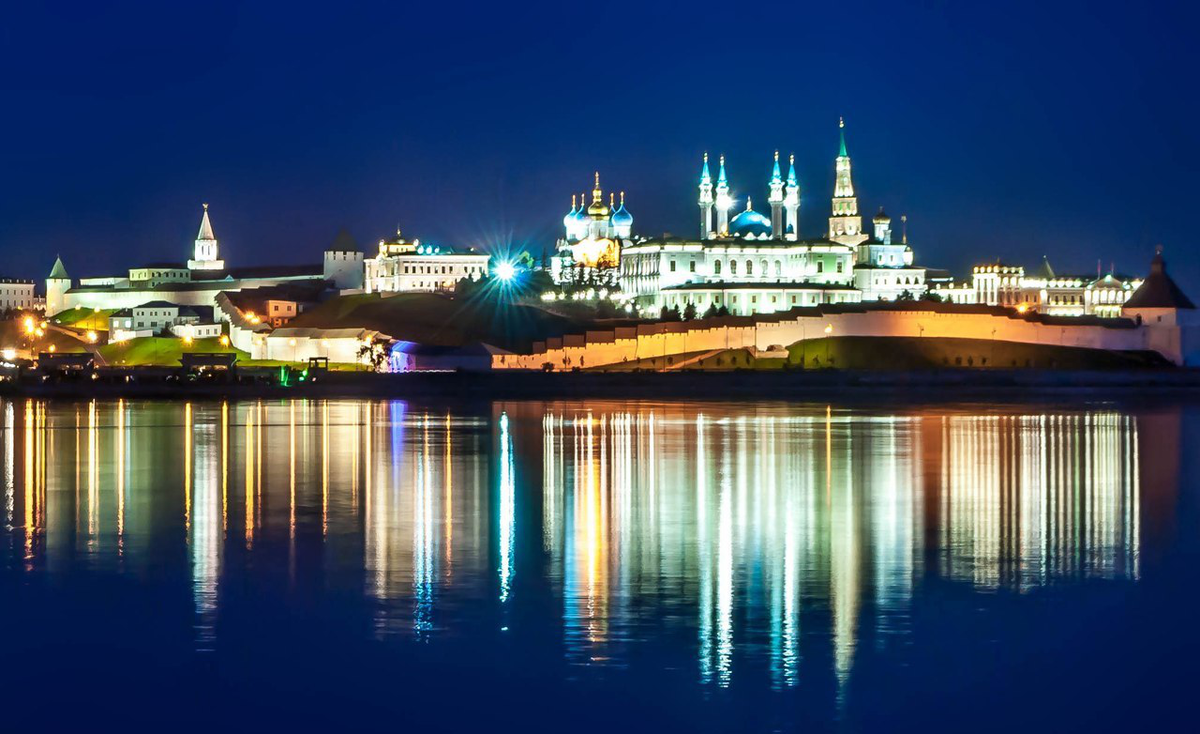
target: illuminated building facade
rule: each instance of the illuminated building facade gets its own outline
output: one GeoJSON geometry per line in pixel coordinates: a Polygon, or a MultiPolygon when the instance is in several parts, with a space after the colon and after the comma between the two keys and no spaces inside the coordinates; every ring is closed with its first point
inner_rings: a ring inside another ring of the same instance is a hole
{"type": "Polygon", "coordinates": [[[57,259],[46,281],[46,311],[49,316],[74,308],[106,310],[132,309],[150,301],[163,301],[182,306],[214,306],[218,295],[223,292],[236,292],[247,288],[298,283],[339,289],[359,287],[362,273],[357,269],[344,267],[351,255],[340,252],[327,252],[323,264],[231,268],[219,256],[219,244],[205,204],[192,258],[186,264],[168,263],[136,267],[119,276],[86,277],[75,280],[69,275],[61,259],[57,259]]]}
{"type": "Polygon", "coordinates": [[[34,309],[44,304],[34,293],[35,283],[30,280],[8,279],[0,279],[0,310],[15,309],[34,309]]]}
{"type": "Polygon", "coordinates": [[[1109,273],[1099,277],[1057,274],[1044,258],[1042,265],[1036,272],[1027,273],[1024,266],[998,263],[975,266],[969,283],[949,280],[935,284],[929,291],[947,302],[1011,307],[1023,311],[1033,311],[1055,316],[1085,316],[1120,317],[1122,306],[1144,281],[1140,278],[1109,273]]]}
{"type": "Polygon", "coordinates": [[[621,191],[619,205],[611,191],[608,204],[604,204],[598,171],[596,171],[590,205],[584,206],[584,196],[572,197],[572,209],[563,217],[564,235],[556,244],[556,252],[551,261],[551,276],[556,283],[579,281],[592,274],[601,273],[606,276],[619,267],[623,247],[631,244],[633,218],[626,208],[624,193],[621,191]]]}
{"type": "Polygon", "coordinates": [[[364,290],[368,293],[417,292],[452,292],[458,281],[463,279],[480,280],[488,275],[490,255],[471,249],[460,251],[432,244],[422,244],[419,239],[407,242],[398,232],[395,241],[380,241],[378,255],[364,261],[364,290]]]}
{"type": "Polygon", "coordinates": [[[667,308],[694,308],[700,315],[710,309],[726,310],[735,315],[776,312],[800,306],[920,297],[925,291],[925,269],[914,265],[914,254],[905,236],[894,242],[890,218],[882,211],[873,219],[873,236],[865,231],[859,211],[844,134],[844,124],[840,124],[839,152],[835,162],[836,179],[827,231],[818,239],[800,238],[801,189],[792,155],[785,178],[776,152],[768,187],[769,216],[754,210],[752,199],[747,195],[744,210],[730,216],[737,203],[721,156],[715,185],[706,154],[699,179],[700,238],[694,239],[664,237],[637,241],[621,249],[621,286],[646,313],[667,308]]]}

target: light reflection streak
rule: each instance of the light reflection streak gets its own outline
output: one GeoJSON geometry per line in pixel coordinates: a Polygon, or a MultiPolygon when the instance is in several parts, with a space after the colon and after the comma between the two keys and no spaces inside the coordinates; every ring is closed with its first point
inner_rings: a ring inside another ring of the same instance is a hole
{"type": "Polygon", "coordinates": [[[513,572],[513,537],[515,530],[515,483],[512,438],[509,431],[509,419],[507,413],[502,413],[499,420],[500,436],[499,528],[499,598],[502,603],[507,601],[510,595],[513,572]]]}

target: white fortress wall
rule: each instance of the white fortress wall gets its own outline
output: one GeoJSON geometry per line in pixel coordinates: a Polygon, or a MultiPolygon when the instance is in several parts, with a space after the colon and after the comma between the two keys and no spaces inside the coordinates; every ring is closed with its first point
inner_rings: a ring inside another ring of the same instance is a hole
{"type": "MultiPolygon", "coordinates": [[[[497,355],[492,362],[496,369],[541,369],[547,364],[557,370],[592,367],[693,353],[748,348],[764,351],[826,336],[963,338],[1110,350],[1154,349],[1176,363],[1183,363],[1179,329],[1172,325],[1123,327],[1089,324],[1048,324],[995,314],[889,310],[883,311],[812,313],[781,320],[761,320],[756,324],[746,317],[732,324],[709,321],[641,325],[548,340],[528,355],[497,355]]],[[[1196,344],[1200,348],[1200,332],[1198,328],[1196,344]]]]}

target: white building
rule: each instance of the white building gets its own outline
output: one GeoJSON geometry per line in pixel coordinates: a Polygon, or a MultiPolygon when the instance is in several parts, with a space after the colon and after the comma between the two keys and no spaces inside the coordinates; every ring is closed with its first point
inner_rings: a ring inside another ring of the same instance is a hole
{"type": "Polygon", "coordinates": [[[473,250],[459,251],[431,244],[422,244],[419,240],[405,241],[397,231],[397,240],[392,242],[380,241],[378,256],[364,260],[364,289],[366,293],[417,292],[442,292],[453,291],[458,281],[463,279],[480,280],[488,275],[490,255],[473,250]]]}
{"type": "Polygon", "coordinates": [[[551,277],[557,283],[569,283],[589,272],[613,273],[620,263],[622,248],[631,244],[633,217],[625,207],[625,193],[621,191],[619,206],[610,191],[608,205],[604,203],[598,173],[596,171],[590,204],[584,207],[585,197],[580,193],[577,206],[573,195],[571,211],[563,218],[565,234],[556,244],[556,251],[551,261],[551,277]]]}
{"type": "Polygon", "coordinates": [[[338,249],[326,251],[323,262],[310,265],[296,265],[231,268],[219,256],[218,244],[206,205],[191,257],[186,264],[172,263],[142,266],[129,269],[125,275],[82,278],[77,283],[68,275],[61,259],[57,259],[46,283],[46,312],[51,316],[72,308],[112,310],[131,309],[151,301],[165,301],[180,305],[212,307],[220,293],[267,286],[293,284],[300,282],[320,288],[328,287],[343,289],[360,287],[362,254],[338,249]]]}
{"type": "Polygon", "coordinates": [[[1111,273],[1098,277],[1057,274],[1044,257],[1042,265],[1036,272],[1027,273],[1024,266],[998,263],[975,266],[970,282],[943,281],[938,283],[929,290],[946,302],[1006,306],[1022,311],[1032,311],[1057,316],[1083,316],[1120,317],[1122,306],[1142,283],[1144,279],[1111,273]]]}
{"type": "Polygon", "coordinates": [[[792,156],[787,177],[783,177],[777,152],[768,186],[769,217],[754,210],[750,197],[746,197],[745,210],[729,217],[736,204],[722,155],[715,185],[705,156],[699,182],[700,239],[659,238],[624,242],[620,250],[620,281],[623,292],[633,296],[643,311],[651,313],[663,307],[694,306],[701,315],[711,306],[738,314],[769,313],[798,306],[921,297],[926,290],[925,269],[914,265],[913,251],[905,237],[894,243],[890,218],[882,212],[874,219],[874,237],[864,231],[854,188],[842,124],[840,131],[840,150],[835,162],[836,180],[825,237],[804,240],[799,236],[801,193],[792,156]]]}
{"type": "Polygon", "coordinates": [[[38,304],[38,299],[34,293],[34,281],[11,279],[0,279],[0,310],[15,309],[35,309],[38,304]]]}

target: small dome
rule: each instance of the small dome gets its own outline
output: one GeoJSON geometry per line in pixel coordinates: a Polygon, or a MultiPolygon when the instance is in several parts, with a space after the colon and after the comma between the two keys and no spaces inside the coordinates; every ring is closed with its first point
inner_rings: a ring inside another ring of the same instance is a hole
{"type": "Polygon", "coordinates": [[[583,204],[583,198],[581,194],[581,202],[579,208],[574,213],[574,218],[576,222],[585,222],[589,221],[587,209],[583,204]]]}
{"type": "Polygon", "coordinates": [[[885,212],[881,206],[878,213],[873,220],[874,223],[886,223],[890,222],[890,218],[885,212]]]}
{"type": "Polygon", "coordinates": [[[563,221],[563,226],[570,228],[577,219],[578,211],[573,198],[572,208],[569,213],[564,216],[563,221]]]}
{"type": "Polygon", "coordinates": [[[613,212],[611,220],[614,225],[631,225],[633,220],[632,215],[625,209],[624,192],[621,192],[620,202],[618,208],[613,212]]]}
{"type": "Polygon", "coordinates": [[[770,235],[772,231],[772,224],[769,218],[753,210],[748,199],[746,210],[738,214],[729,224],[729,231],[731,235],[742,236],[755,236],[770,235]]]}

